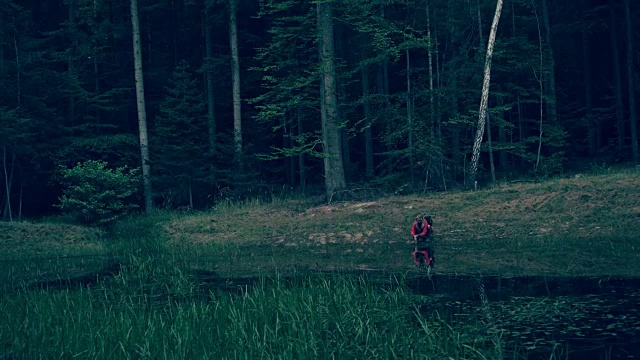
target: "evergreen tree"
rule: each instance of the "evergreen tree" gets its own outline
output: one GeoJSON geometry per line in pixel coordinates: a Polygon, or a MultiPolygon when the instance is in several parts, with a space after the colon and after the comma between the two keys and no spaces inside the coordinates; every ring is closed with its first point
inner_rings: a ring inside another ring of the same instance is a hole
{"type": "Polygon", "coordinates": [[[188,205],[192,207],[197,205],[194,196],[201,196],[206,189],[209,168],[208,141],[206,106],[197,81],[191,72],[188,63],[180,61],[168,83],[165,97],[160,107],[160,115],[156,121],[155,136],[152,142],[154,151],[155,178],[154,185],[159,192],[174,205],[188,205]]]}

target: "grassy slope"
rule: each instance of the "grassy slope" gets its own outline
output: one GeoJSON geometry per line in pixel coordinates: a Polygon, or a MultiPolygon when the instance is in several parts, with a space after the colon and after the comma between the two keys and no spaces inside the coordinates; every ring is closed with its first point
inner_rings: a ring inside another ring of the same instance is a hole
{"type": "Polygon", "coordinates": [[[293,202],[267,205],[251,204],[238,207],[220,207],[208,213],[176,217],[162,224],[170,236],[170,244],[189,253],[193,258],[190,266],[210,269],[215,267],[223,275],[253,274],[277,267],[281,270],[296,268],[348,270],[367,269],[410,271],[414,269],[410,256],[412,241],[408,234],[411,220],[416,212],[426,212],[434,216],[436,236],[437,271],[441,273],[478,273],[570,275],[640,275],[640,263],[636,260],[640,247],[640,175],[637,170],[608,175],[575,177],[533,184],[511,184],[484,191],[387,198],[369,202],[351,202],[312,207],[293,202]]]}
{"type": "Polygon", "coordinates": [[[417,212],[426,212],[434,216],[437,271],[443,273],[582,275],[617,275],[640,276],[640,264],[637,260],[640,247],[640,174],[637,170],[613,174],[553,180],[534,184],[513,184],[482,191],[385,198],[368,202],[351,202],[317,206],[311,206],[299,201],[276,202],[269,204],[251,203],[240,206],[220,206],[206,213],[184,214],[159,213],[153,217],[126,220],[117,227],[115,246],[104,246],[101,232],[77,226],[48,223],[0,223],[0,263],[10,278],[35,272],[67,276],[103,266],[103,260],[68,260],[75,255],[107,255],[112,251],[167,252],[182,266],[217,272],[224,276],[243,276],[266,272],[298,270],[380,270],[397,272],[416,271],[411,259],[412,243],[409,233],[410,222],[417,212]]]}
{"type": "Polygon", "coordinates": [[[100,231],[85,227],[58,223],[0,222],[0,260],[12,260],[37,257],[44,258],[63,256],[89,255],[102,254],[106,251],[100,239],[102,235],[100,231]]]}
{"type": "Polygon", "coordinates": [[[57,223],[0,222],[0,288],[25,282],[49,281],[64,278],[71,278],[93,273],[107,266],[109,250],[105,246],[102,240],[102,233],[98,230],[80,226],[57,223]]]}

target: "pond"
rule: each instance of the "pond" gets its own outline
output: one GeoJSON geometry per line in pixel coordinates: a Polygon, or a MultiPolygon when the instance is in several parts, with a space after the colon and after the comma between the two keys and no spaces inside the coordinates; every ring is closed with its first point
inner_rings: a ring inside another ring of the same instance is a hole
{"type": "Polygon", "coordinates": [[[640,279],[602,278],[463,276],[439,276],[410,278],[408,284],[413,291],[429,299],[418,306],[421,314],[441,317],[450,323],[462,322],[482,324],[501,343],[505,345],[504,353],[506,358],[549,359],[552,354],[556,358],[581,359],[640,359],[640,279]]]}
{"type": "MultiPolygon", "coordinates": [[[[493,276],[439,274],[424,276],[413,273],[397,274],[380,271],[344,272],[325,272],[329,276],[352,277],[362,276],[376,286],[384,288],[404,286],[416,295],[415,309],[423,318],[433,320],[442,319],[445,323],[454,325],[458,324],[474,326],[486,330],[487,338],[500,346],[505,359],[640,359],[640,278],[493,276]]],[[[99,278],[107,279],[120,271],[119,263],[111,261],[95,261],[102,270],[63,279],[47,271],[45,278],[54,280],[33,281],[29,287],[55,289],[90,286],[99,278]]],[[[252,286],[261,279],[255,277],[237,278],[220,277],[213,271],[195,271],[190,275],[204,297],[208,296],[210,290],[235,291],[252,286]]],[[[58,264],[51,269],[64,269],[69,273],[74,273],[76,268],[85,268],[89,258],[64,265],[58,264]]],[[[310,275],[309,271],[302,271],[284,278],[293,279],[310,275]]],[[[7,285],[17,281],[14,277],[7,285]]]]}

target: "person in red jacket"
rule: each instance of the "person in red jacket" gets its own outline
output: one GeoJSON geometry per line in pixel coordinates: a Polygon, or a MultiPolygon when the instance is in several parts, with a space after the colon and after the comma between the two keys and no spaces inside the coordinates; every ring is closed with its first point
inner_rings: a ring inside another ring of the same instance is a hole
{"type": "Polygon", "coordinates": [[[427,245],[427,240],[431,235],[433,231],[432,226],[428,220],[421,214],[418,214],[411,226],[411,234],[416,242],[416,245],[412,256],[416,264],[420,265],[420,262],[417,256],[422,253],[427,261],[427,266],[433,266],[434,262],[433,255],[434,253],[432,248],[427,245]]]}
{"type": "Polygon", "coordinates": [[[430,236],[432,232],[432,228],[428,221],[424,218],[422,214],[418,214],[415,219],[412,225],[411,230],[411,234],[417,242],[422,242],[426,241],[426,238],[430,236]]]}

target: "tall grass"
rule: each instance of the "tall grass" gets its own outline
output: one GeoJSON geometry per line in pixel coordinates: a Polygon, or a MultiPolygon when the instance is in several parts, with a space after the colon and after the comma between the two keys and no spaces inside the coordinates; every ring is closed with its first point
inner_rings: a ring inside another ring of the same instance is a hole
{"type": "Polygon", "coordinates": [[[262,278],[255,284],[229,291],[203,287],[179,272],[169,274],[154,266],[153,261],[137,259],[113,280],[99,283],[96,287],[57,291],[24,291],[0,297],[0,354],[12,358],[66,358],[125,359],[132,358],[177,359],[295,359],[318,358],[430,358],[479,359],[492,358],[492,347],[487,345],[482,332],[473,324],[451,326],[434,316],[422,316],[412,304],[415,300],[400,282],[387,289],[380,289],[365,278],[350,278],[322,275],[287,279],[280,277],[262,278]]]}

